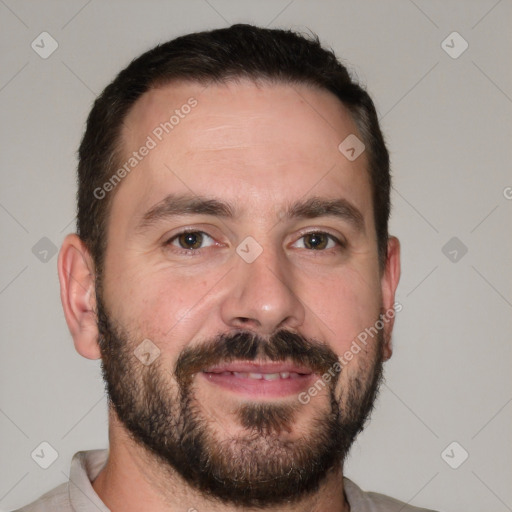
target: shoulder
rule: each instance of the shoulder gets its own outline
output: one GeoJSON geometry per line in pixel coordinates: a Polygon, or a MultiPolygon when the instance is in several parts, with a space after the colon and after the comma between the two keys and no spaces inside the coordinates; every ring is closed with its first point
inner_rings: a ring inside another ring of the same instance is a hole
{"type": "Polygon", "coordinates": [[[93,488],[91,483],[96,477],[104,466],[108,456],[108,449],[79,451],[72,457],[69,480],[47,492],[31,503],[12,512],[75,512],[75,510],[101,512],[108,512],[108,508],[103,504],[93,488]]]}
{"type": "Polygon", "coordinates": [[[65,511],[73,512],[69,498],[68,483],[64,483],[47,492],[31,503],[13,512],[43,512],[57,511],[67,512],[65,511]]]}
{"type": "Polygon", "coordinates": [[[351,512],[436,512],[432,510],[415,507],[393,498],[378,493],[370,492],[366,492],[362,490],[352,481],[344,476],[343,482],[346,496],[351,508],[351,512]]]}

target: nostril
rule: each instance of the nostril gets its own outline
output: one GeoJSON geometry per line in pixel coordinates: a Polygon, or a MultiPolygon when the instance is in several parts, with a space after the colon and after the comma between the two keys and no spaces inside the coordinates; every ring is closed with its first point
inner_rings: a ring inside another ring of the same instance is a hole
{"type": "Polygon", "coordinates": [[[235,324],[238,328],[247,329],[257,329],[261,327],[261,323],[257,320],[253,318],[249,317],[236,317],[235,324]]]}

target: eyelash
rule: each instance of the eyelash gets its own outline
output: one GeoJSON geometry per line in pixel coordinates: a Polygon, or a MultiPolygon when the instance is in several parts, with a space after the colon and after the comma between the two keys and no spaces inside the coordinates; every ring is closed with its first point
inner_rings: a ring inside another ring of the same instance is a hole
{"type": "MultiPolygon", "coordinates": [[[[196,234],[201,234],[206,236],[212,240],[214,240],[212,236],[205,232],[200,230],[185,230],[174,235],[164,243],[164,247],[172,246],[173,250],[181,254],[192,256],[198,255],[202,253],[204,249],[208,249],[209,247],[194,249],[186,249],[172,245],[172,242],[176,240],[181,236],[191,233],[196,234]]],[[[319,230],[302,233],[298,240],[299,240],[309,235],[323,235],[327,236],[329,240],[333,241],[338,246],[333,248],[315,250],[306,248],[309,252],[326,253],[324,252],[330,253],[337,250],[345,248],[347,246],[346,242],[327,232],[319,230]]],[[[216,244],[212,244],[213,247],[216,244]]]]}

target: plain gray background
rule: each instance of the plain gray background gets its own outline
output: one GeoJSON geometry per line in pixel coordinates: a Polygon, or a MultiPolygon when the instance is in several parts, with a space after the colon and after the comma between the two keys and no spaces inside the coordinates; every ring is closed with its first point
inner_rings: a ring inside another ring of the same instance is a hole
{"type": "Polygon", "coordinates": [[[512,388],[511,384],[512,280],[512,204],[511,145],[512,123],[512,41],[510,0],[452,1],[252,1],[208,0],[172,1],[28,1],[0,0],[0,36],[3,48],[0,67],[1,149],[0,225],[2,234],[0,280],[1,344],[0,437],[0,509],[11,509],[24,504],[67,479],[71,456],[78,450],[107,447],[106,401],[98,362],[82,359],[75,351],[61,311],[54,245],[58,249],[65,235],[74,229],[76,151],[92,101],[122,67],[151,46],[188,32],[248,21],[263,26],[311,29],[349,65],[375,100],[392,158],[394,181],[391,229],[402,241],[402,276],[397,298],[404,308],[397,316],[393,358],[386,365],[386,380],[370,424],[353,447],[345,473],[363,488],[389,494],[407,502],[447,511],[512,511],[512,388]],[[60,454],[46,471],[36,464],[30,454],[45,440],[60,454]],[[46,30],[58,44],[58,49],[45,60],[30,46],[46,30]]]}

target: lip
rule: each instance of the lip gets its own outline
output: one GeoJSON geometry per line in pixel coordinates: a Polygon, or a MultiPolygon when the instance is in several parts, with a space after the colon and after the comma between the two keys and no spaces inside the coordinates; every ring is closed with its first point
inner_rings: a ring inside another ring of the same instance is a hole
{"type": "Polygon", "coordinates": [[[296,395],[309,387],[318,376],[309,368],[289,362],[271,362],[267,363],[249,362],[231,362],[214,366],[202,371],[199,375],[210,384],[236,394],[243,395],[252,399],[258,398],[269,399],[296,395]],[[247,374],[263,374],[261,378],[252,378],[247,374]],[[271,376],[271,380],[267,380],[263,375],[271,376]]]}

